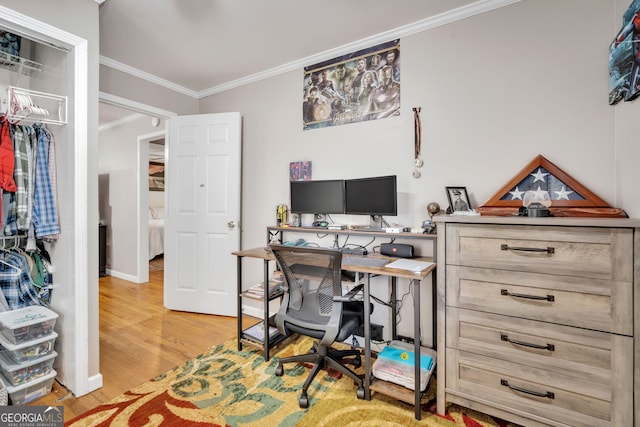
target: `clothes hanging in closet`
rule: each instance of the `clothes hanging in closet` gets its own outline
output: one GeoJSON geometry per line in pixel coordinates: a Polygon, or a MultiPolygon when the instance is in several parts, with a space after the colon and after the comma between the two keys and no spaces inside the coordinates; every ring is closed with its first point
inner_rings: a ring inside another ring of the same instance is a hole
{"type": "Polygon", "coordinates": [[[12,192],[3,192],[2,221],[4,235],[15,235],[26,230],[31,238],[27,244],[27,249],[31,250],[35,249],[35,237],[56,240],[60,232],[57,204],[57,187],[54,138],[45,125],[37,123],[30,126],[10,124],[10,134],[14,159],[13,180],[16,189],[12,192]]]}
{"type": "Polygon", "coordinates": [[[51,290],[53,283],[51,263],[47,252],[42,247],[35,251],[27,252],[18,249],[0,250],[0,287],[1,293],[0,304],[3,308],[11,310],[33,305],[40,305],[49,306],[51,298],[51,290]]]}
{"type": "Polygon", "coordinates": [[[4,191],[11,192],[16,192],[16,187],[13,176],[14,170],[14,165],[15,161],[10,129],[10,124],[3,115],[0,119],[0,188],[3,192],[3,196],[0,200],[0,212],[2,212],[2,221],[5,217],[6,206],[3,205],[4,191]]]}
{"type": "Polygon", "coordinates": [[[44,246],[43,240],[56,240],[60,232],[57,202],[57,187],[54,138],[44,124],[22,125],[8,122],[2,114],[0,120],[0,215],[0,237],[2,244],[0,251],[0,311],[21,308],[32,305],[49,305],[51,300],[51,291],[53,287],[52,266],[49,255],[44,246]],[[8,242],[14,242],[10,249],[4,245],[8,242]]]}

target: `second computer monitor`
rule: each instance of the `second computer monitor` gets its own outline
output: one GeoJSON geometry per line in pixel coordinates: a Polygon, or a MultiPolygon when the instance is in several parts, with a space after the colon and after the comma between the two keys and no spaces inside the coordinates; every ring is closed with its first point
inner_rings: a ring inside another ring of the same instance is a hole
{"type": "Polygon", "coordinates": [[[395,175],[390,176],[385,176],[355,179],[350,179],[345,181],[345,213],[376,216],[397,216],[397,179],[395,175]]]}

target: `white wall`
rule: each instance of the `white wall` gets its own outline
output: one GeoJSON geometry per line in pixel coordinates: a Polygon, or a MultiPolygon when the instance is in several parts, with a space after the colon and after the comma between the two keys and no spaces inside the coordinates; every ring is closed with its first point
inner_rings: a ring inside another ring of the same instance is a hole
{"type": "MultiPolygon", "coordinates": [[[[141,173],[148,174],[148,169],[141,171],[138,153],[139,147],[138,137],[152,133],[164,128],[164,119],[158,127],[153,127],[149,116],[140,115],[132,120],[124,120],[119,124],[107,127],[99,132],[99,153],[98,171],[100,175],[109,175],[108,201],[103,205],[107,207],[107,212],[101,212],[101,218],[105,219],[107,227],[107,267],[111,275],[129,280],[135,280],[138,275],[138,266],[137,239],[139,235],[137,216],[139,177],[141,173]]],[[[164,192],[148,192],[150,196],[157,193],[163,198],[164,192]]]]}

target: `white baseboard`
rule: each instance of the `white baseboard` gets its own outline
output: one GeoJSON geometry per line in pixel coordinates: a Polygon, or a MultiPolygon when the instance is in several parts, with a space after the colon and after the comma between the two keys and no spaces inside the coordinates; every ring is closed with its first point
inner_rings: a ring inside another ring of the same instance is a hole
{"type": "Polygon", "coordinates": [[[132,275],[126,274],[116,271],[110,269],[106,269],[106,274],[120,279],[135,283],[141,283],[138,277],[132,275]]]}

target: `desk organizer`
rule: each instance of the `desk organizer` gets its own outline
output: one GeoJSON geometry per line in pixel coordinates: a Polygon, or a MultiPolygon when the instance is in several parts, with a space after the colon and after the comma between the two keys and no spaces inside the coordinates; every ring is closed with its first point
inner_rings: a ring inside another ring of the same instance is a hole
{"type": "Polygon", "coordinates": [[[53,352],[56,339],[59,336],[54,331],[51,335],[20,344],[13,344],[7,341],[4,336],[0,335],[0,354],[5,355],[14,362],[20,364],[40,358],[53,352]]]}
{"type": "Polygon", "coordinates": [[[59,314],[43,306],[30,306],[27,307],[8,311],[0,313],[0,333],[5,340],[12,344],[20,344],[51,335],[54,331],[54,327],[59,314]]]}

